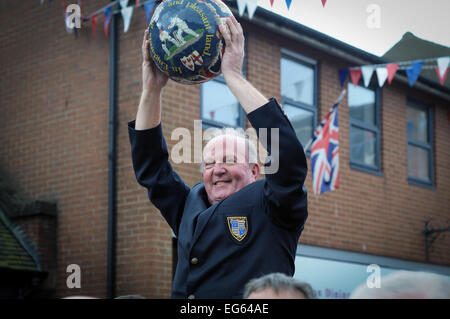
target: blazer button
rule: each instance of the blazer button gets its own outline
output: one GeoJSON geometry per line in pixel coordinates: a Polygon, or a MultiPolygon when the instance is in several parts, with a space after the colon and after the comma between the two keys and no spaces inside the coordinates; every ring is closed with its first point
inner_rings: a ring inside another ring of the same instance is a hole
{"type": "Polygon", "coordinates": [[[194,257],[191,259],[191,264],[194,265],[198,264],[198,260],[199,262],[198,258],[194,257]]]}
{"type": "Polygon", "coordinates": [[[195,295],[192,294],[188,296],[188,299],[195,299],[195,295]]]}

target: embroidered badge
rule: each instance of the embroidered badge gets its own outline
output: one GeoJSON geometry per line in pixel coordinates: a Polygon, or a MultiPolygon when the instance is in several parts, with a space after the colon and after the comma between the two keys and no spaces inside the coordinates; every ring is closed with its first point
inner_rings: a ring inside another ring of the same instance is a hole
{"type": "Polygon", "coordinates": [[[227,217],[228,226],[230,231],[230,232],[235,239],[239,241],[239,242],[243,240],[247,234],[248,230],[248,224],[247,217],[227,217]]]}

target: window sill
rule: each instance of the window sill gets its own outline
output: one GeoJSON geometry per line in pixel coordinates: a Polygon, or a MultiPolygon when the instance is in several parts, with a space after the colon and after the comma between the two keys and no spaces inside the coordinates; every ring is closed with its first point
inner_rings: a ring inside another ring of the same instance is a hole
{"type": "Polygon", "coordinates": [[[351,169],[359,170],[359,171],[375,175],[377,176],[384,177],[384,173],[383,173],[377,169],[372,168],[368,166],[365,166],[360,164],[352,163],[351,161],[350,166],[351,169]]]}
{"type": "Polygon", "coordinates": [[[437,190],[436,186],[429,182],[424,181],[416,179],[409,177],[408,178],[408,183],[412,185],[421,187],[426,188],[432,190],[437,190]]]}

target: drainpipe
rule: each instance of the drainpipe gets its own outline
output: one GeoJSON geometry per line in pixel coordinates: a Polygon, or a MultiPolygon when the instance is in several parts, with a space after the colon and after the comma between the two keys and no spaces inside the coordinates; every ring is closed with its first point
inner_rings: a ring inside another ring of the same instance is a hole
{"type": "Polygon", "coordinates": [[[117,44],[117,14],[113,11],[111,18],[109,34],[110,45],[109,49],[110,63],[109,86],[109,135],[108,158],[108,226],[107,249],[107,298],[112,300],[115,296],[116,262],[116,174],[116,137],[117,133],[116,129],[117,125],[117,52],[118,47],[117,44]]]}

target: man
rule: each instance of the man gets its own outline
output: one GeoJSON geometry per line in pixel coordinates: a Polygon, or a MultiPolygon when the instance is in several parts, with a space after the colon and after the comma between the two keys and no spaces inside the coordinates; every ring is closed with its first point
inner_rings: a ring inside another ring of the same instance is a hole
{"type": "Polygon", "coordinates": [[[250,281],[245,287],[243,297],[246,299],[315,299],[315,295],[311,286],[307,283],[301,282],[293,278],[280,273],[273,273],[250,281]]]}
{"type": "MultiPolygon", "coordinates": [[[[161,93],[168,80],[166,76],[157,70],[150,59],[146,31],[142,47],[143,57],[143,90],[135,122],[128,123],[134,170],[139,183],[148,189],[149,199],[159,209],[178,239],[178,262],[172,288],[172,298],[241,298],[244,286],[251,279],[268,273],[279,272],[291,276],[294,272],[294,261],[298,240],[307,216],[307,201],[303,186],[307,171],[305,154],[288,119],[274,99],[268,100],[244,78],[241,71],[244,55],[244,37],[241,25],[233,17],[226,20],[227,28],[220,26],[226,45],[222,61],[222,73],[229,88],[243,107],[252,126],[259,132],[259,128],[267,128],[267,141],[271,141],[271,128],[279,129],[279,157],[273,156],[271,161],[278,161],[278,171],[258,181],[259,165],[250,163],[250,154],[239,147],[237,153],[230,154],[227,146],[248,143],[245,139],[227,136],[218,136],[209,143],[205,150],[202,176],[204,182],[189,188],[172,168],[168,160],[168,151],[161,129],[161,93]]],[[[272,145],[264,145],[270,156],[272,145]]]]}

